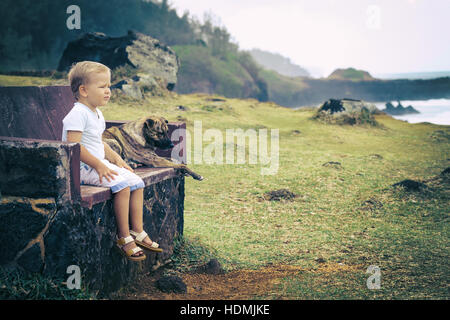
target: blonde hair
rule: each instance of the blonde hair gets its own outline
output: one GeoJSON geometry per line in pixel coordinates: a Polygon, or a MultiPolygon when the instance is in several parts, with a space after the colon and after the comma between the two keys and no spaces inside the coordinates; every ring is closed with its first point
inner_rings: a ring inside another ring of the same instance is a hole
{"type": "Polygon", "coordinates": [[[79,98],[79,88],[80,86],[88,83],[89,77],[91,73],[111,72],[110,68],[100,63],[92,61],[83,61],[72,65],[72,66],[68,74],[68,78],[70,83],[71,89],[75,98],[78,100],[79,98]]]}

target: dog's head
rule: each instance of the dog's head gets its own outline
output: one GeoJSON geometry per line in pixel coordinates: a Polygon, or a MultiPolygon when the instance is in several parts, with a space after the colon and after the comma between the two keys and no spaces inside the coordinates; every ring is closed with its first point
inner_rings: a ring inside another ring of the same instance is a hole
{"type": "Polygon", "coordinates": [[[143,135],[145,140],[148,145],[156,147],[162,149],[169,149],[174,146],[170,139],[169,134],[168,121],[162,117],[152,116],[144,119],[143,131],[143,135]]]}

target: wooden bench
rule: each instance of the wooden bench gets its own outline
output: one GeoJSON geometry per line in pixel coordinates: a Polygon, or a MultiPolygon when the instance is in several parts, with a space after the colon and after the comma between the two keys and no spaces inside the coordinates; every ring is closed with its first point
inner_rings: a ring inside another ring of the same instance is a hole
{"type": "MultiPolygon", "coordinates": [[[[0,87],[0,123],[0,140],[9,141],[19,140],[41,142],[60,141],[62,145],[70,145],[61,141],[63,124],[62,120],[71,109],[75,101],[73,97],[69,86],[48,86],[46,87],[0,87]]],[[[75,148],[71,160],[71,184],[73,189],[71,193],[72,200],[81,198],[81,205],[89,208],[98,203],[111,199],[112,195],[109,188],[80,185],[79,166],[79,153],[75,148]]],[[[175,170],[171,168],[157,168],[139,167],[135,171],[144,181],[147,186],[176,176],[175,170]]],[[[187,129],[184,122],[168,122],[169,136],[176,129],[187,129]]],[[[182,144],[178,160],[185,163],[185,141],[181,140],[173,141],[174,145],[182,144]]],[[[126,121],[106,121],[106,128],[126,123],[126,121]]],[[[156,154],[165,157],[170,157],[170,150],[157,149],[156,154]]]]}
{"type": "MultiPolygon", "coordinates": [[[[8,243],[8,249],[0,250],[0,264],[35,272],[60,279],[67,278],[66,268],[71,265],[79,265],[85,287],[102,292],[110,292],[135,279],[138,275],[165,264],[173,253],[174,239],[183,233],[184,189],[184,176],[171,168],[155,168],[141,167],[134,170],[144,181],[144,227],[152,239],[159,243],[164,253],[149,254],[144,262],[131,262],[120,255],[115,248],[116,226],[110,189],[91,186],[80,186],[80,144],[62,142],[62,120],[73,106],[74,100],[69,86],[48,86],[44,87],[0,87],[0,243],[8,243]]],[[[174,145],[182,144],[177,160],[185,163],[185,136],[181,135],[178,141],[172,141],[174,145]]],[[[170,134],[177,129],[186,129],[185,123],[171,121],[168,125],[170,134]]],[[[158,156],[171,157],[171,150],[156,150],[158,156]]],[[[119,125],[124,121],[107,121],[107,127],[119,125]]]]}

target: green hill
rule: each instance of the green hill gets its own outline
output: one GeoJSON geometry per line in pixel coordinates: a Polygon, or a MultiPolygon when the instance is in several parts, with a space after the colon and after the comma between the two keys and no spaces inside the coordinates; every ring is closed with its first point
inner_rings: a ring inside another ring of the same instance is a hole
{"type": "MultiPolygon", "coordinates": [[[[69,30],[63,22],[68,18],[66,9],[72,3],[68,0],[57,1],[49,0],[36,1],[28,0],[20,0],[20,7],[15,0],[5,0],[0,2],[0,72],[34,71],[55,70],[68,42],[87,32],[101,32],[114,37],[125,35],[131,29],[151,36],[172,47],[180,58],[181,64],[175,89],[179,94],[198,92],[219,94],[226,97],[253,98],[262,101],[273,101],[283,106],[294,107],[319,104],[331,98],[351,98],[369,101],[418,100],[450,97],[450,78],[422,80],[376,80],[367,72],[352,68],[337,70],[325,79],[317,79],[293,76],[303,71],[280,55],[270,53],[263,69],[249,52],[241,51],[236,44],[231,42],[231,36],[225,28],[214,25],[212,19],[206,19],[201,23],[187,13],[180,17],[166,0],[157,2],[138,0],[111,0],[105,8],[103,0],[80,0],[76,3],[82,8],[82,29],[69,30]],[[47,23],[35,23],[36,19],[47,23]],[[282,70],[287,65],[287,74],[282,70]]],[[[39,72],[24,72],[23,75],[39,75],[39,72]]],[[[33,83],[33,78],[26,78],[29,82],[33,83]]],[[[63,75],[55,75],[54,80],[63,75]]]]}
{"type": "Polygon", "coordinates": [[[275,71],[280,74],[285,76],[292,77],[306,77],[310,76],[309,72],[305,69],[291,62],[290,59],[283,56],[277,53],[268,52],[263,50],[257,49],[253,49],[249,51],[249,52],[255,61],[264,68],[270,70],[275,71]]]}
{"type": "Polygon", "coordinates": [[[366,80],[375,80],[367,71],[359,70],[352,68],[348,68],[346,69],[337,69],[330,74],[327,78],[328,79],[341,80],[351,80],[355,81],[366,80]]]}
{"type": "Polygon", "coordinates": [[[207,46],[203,46],[185,45],[172,47],[180,59],[181,65],[177,76],[178,80],[175,89],[177,93],[190,93],[194,92],[211,93],[219,94],[227,97],[248,98],[254,98],[264,102],[268,100],[267,86],[260,76],[260,71],[250,56],[246,52],[232,51],[230,50],[219,56],[214,55],[211,48],[207,46]]]}

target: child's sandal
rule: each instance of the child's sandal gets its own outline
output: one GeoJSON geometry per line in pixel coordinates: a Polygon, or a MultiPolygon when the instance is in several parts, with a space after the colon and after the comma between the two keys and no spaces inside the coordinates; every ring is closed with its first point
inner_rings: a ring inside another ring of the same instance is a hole
{"type": "Polygon", "coordinates": [[[123,247],[132,242],[134,242],[133,237],[129,236],[128,237],[124,237],[117,239],[116,247],[117,245],[117,247],[124,256],[128,259],[132,261],[141,261],[146,259],[146,255],[144,254],[138,256],[134,256],[136,253],[143,252],[142,249],[136,246],[137,247],[124,251],[123,247]]]}
{"type": "Polygon", "coordinates": [[[134,240],[136,243],[137,244],[145,249],[155,252],[163,252],[163,251],[160,247],[159,249],[159,244],[153,241],[152,240],[152,244],[150,245],[142,241],[149,235],[144,231],[143,231],[140,233],[138,233],[132,230],[130,230],[130,234],[134,237],[134,240]]]}

